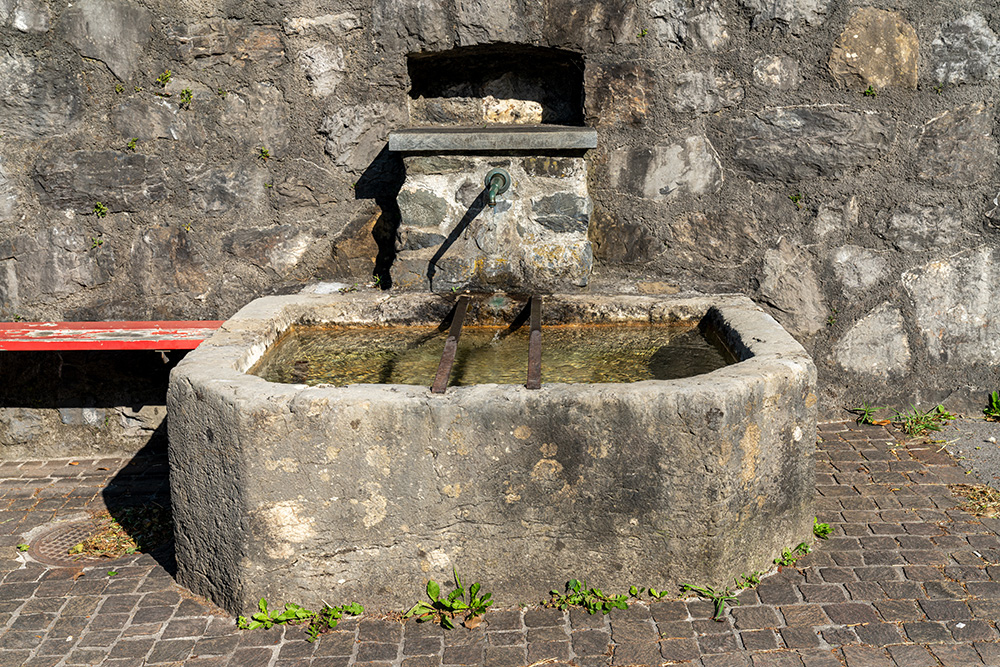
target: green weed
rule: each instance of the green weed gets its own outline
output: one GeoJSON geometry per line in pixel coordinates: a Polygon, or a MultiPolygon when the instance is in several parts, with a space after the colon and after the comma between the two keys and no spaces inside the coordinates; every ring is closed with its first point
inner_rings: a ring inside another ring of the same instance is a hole
{"type": "Polygon", "coordinates": [[[135,152],[137,147],[137,138],[133,137],[134,138],[130,138],[125,147],[127,151],[131,152],[135,152]]]}
{"type": "Polygon", "coordinates": [[[282,624],[294,625],[308,622],[307,635],[307,641],[313,642],[322,633],[336,627],[338,620],[344,615],[360,615],[364,610],[362,605],[353,602],[349,604],[336,607],[325,605],[319,613],[294,603],[285,603],[283,612],[269,611],[266,599],[261,598],[258,604],[258,611],[249,618],[240,615],[237,620],[238,629],[253,630],[259,628],[269,629],[275,625],[282,624]]]}
{"type": "Polygon", "coordinates": [[[264,147],[259,147],[257,152],[257,156],[261,161],[265,162],[272,157],[268,149],[264,147]]]}
{"type": "Polygon", "coordinates": [[[717,590],[709,586],[700,587],[689,584],[682,584],[681,590],[685,592],[694,592],[703,597],[712,601],[714,605],[714,609],[713,620],[721,621],[727,604],[735,606],[739,606],[739,600],[728,588],[723,590],[717,590]]]}
{"type": "Polygon", "coordinates": [[[22,543],[15,546],[19,552],[25,552],[29,550],[30,549],[30,545],[22,543]]]}
{"type": "Polygon", "coordinates": [[[118,571],[113,569],[106,572],[108,577],[113,577],[117,575],[118,575],[118,571]]]}
{"type": "Polygon", "coordinates": [[[871,85],[862,93],[867,97],[873,97],[871,98],[877,97],[878,94],[876,89],[871,85]]]}
{"type": "Polygon", "coordinates": [[[343,605],[336,607],[325,605],[320,611],[312,620],[307,630],[307,641],[312,642],[316,640],[320,634],[335,629],[338,623],[339,619],[345,615],[358,616],[362,614],[364,610],[363,606],[355,601],[347,605],[343,605]]]}
{"type": "Polygon", "coordinates": [[[820,539],[826,539],[833,533],[833,528],[827,523],[821,523],[818,521],[818,517],[814,517],[814,521],[813,532],[816,537],[820,539]]]}
{"type": "Polygon", "coordinates": [[[856,423],[860,425],[864,424],[873,425],[885,425],[890,422],[887,420],[875,420],[873,415],[877,412],[886,409],[887,406],[875,407],[871,406],[867,402],[863,402],[861,407],[853,408],[848,408],[847,411],[853,414],[857,415],[856,423]]]}
{"type": "Polygon", "coordinates": [[[165,87],[170,81],[172,77],[172,73],[170,69],[165,69],[163,73],[158,76],[155,81],[161,87],[165,87]]]}
{"type": "Polygon", "coordinates": [[[785,548],[779,557],[775,558],[773,562],[779,566],[792,566],[800,558],[811,552],[811,547],[803,541],[793,549],[785,548]]]}
{"type": "Polygon", "coordinates": [[[114,89],[117,94],[119,94],[123,93],[125,89],[124,86],[119,83],[117,84],[116,84],[114,89]]]}
{"type": "Polygon", "coordinates": [[[734,579],[735,584],[737,589],[741,590],[755,587],[760,584],[763,573],[759,571],[755,571],[750,573],[745,573],[734,579]]]}
{"type": "Polygon", "coordinates": [[[911,404],[911,412],[898,412],[892,422],[908,435],[915,436],[923,435],[930,431],[941,431],[943,422],[956,419],[955,417],[940,405],[928,411],[921,411],[911,404]]]}
{"type": "Polygon", "coordinates": [[[591,614],[599,613],[606,614],[613,609],[619,609],[623,610],[628,608],[628,596],[624,594],[616,595],[610,595],[606,594],[598,588],[587,587],[586,583],[576,579],[572,579],[565,585],[565,592],[561,594],[555,589],[550,591],[551,599],[545,603],[545,606],[565,610],[572,606],[578,606],[583,608],[591,614]]]}
{"type": "Polygon", "coordinates": [[[433,580],[427,581],[426,592],[430,602],[419,601],[404,613],[404,618],[416,617],[417,622],[436,621],[445,629],[452,629],[454,625],[453,619],[464,614],[463,625],[471,629],[479,626],[482,616],[493,603],[491,592],[479,597],[481,584],[477,582],[470,586],[467,595],[456,569],[452,568],[456,588],[446,597],[441,596],[440,586],[433,580]]]}
{"type": "Polygon", "coordinates": [[[988,406],[983,411],[984,415],[988,421],[1000,421],[1000,392],[995,391],[990,394],[988,406]]]}
{"type": "Polygon", "coordinates": [[[800,210],[803,208],[801,202],[803,197],[800,193],[796,193],[788,196],[789,198],[796,207],[796,208],[800,210]]]}
{"type": "Polygon", "coordinates": [[[95,249],[103,246],[104,240],[99,237],[92,237],[91,242],[92,240],[91,249],[95,249]]]}
{"type": "Polygon", "coordinates": [[[653,588],[649,588],[648,592],[651,598],[658,600],[666,597],[669,593],[665,590],[658,590],[653,588]]]}
{"type": "Polygon", "coordinates": [[[190,109],[191,105],[193,101],[193,91],[189,88],[184,88],[180,94],[180,98],[179,105],[181,108],[190,109]]]}
{"type": "Polygon", "coordinates": [[[107,216],[110,210],[101,202],[97,202],[92,210],[93,214],[99,218],[103,218],[107,216]]]}

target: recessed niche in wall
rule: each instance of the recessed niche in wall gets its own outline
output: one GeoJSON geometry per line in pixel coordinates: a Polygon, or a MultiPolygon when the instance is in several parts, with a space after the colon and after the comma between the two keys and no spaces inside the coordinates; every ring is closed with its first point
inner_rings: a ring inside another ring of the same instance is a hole
{"type": "Polygon", "coordinates": [[[583,125],[583,83],[584,63],[582,55],[557,49],[511,44],[497,44],[456,48],[448,51],[429,53],[413,53],[408,56],[408,69],[412,85],[409,97],[410,118],[413,125],[505,123],[583,125]]]}

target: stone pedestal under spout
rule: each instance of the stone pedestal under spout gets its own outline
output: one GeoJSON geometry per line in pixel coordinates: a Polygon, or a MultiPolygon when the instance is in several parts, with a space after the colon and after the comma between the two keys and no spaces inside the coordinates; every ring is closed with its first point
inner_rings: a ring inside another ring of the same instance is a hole
{"type": "Polygon", "coordinates": [[[390,149],[402,152],[407,176],[397,198],[401,216],[392,271],[393,287],[448,292],[455,290],[526,292],[564,291],[587,286],[593,258],[587,231],[593,206],[588,191],[584,150],[596,146],[596,134],[593,129],[544,126],[533,128],[520,127],[460,128],[407,130],[390,135],[390,149]],[[484,177],[496,166],[505,169],[513,179],[509,190],[497,198],[496,207],[488,207],[484,177]]]}

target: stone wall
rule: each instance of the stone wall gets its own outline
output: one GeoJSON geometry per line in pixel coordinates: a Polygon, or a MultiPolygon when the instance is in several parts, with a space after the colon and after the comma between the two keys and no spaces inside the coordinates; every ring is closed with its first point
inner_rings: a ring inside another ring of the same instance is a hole
{"type": "Polygon", "coordinates": [[[833,415],[846,403],[930,404],[959,391],[970,408],[999,386],[1000,334],[1000,186],[996,171],[995,100],[1000,69],[1000,10],[986,2],[847,3],[830,0],[288,0],[277,2],[174,0],[0,0],[0,320],[225,318],[255,296],[291,290],[318,279],[370,282],[373,271],[388,278],[398,214],[394,198],[402,179],[402,162],[386,150],[387,133],[410,123],[408,54],[503,42],[561,49],[583,57],[584,121],[599,131],[599,147],[587,154],[596,291],[743,292],[765,305],[814,355],[819,369],[822,413],[833,415]]]}

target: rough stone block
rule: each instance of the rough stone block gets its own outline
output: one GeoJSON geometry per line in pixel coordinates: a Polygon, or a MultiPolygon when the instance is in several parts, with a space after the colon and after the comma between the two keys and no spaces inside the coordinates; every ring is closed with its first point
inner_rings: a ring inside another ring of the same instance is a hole
{"type": "Polygon", "coordinates": [[[851,245],[845,245],[833,250],[832,261],[834,272],[846,290],[854,292],[863,292],[869,290],[885,277],[888,269],[888,261],[883,254],[862,247],[851,245]]]}
{"type": "Polygon", "coordinates": [[[659,45],[689,49],[719,50],[729,42],[728,23],[717,0],[652,0],[648,6],[653,28],[652,32],[659,45]]]}
{"type": "Polygon", "coordinates": [[[647,117],[650,104],[649,93],[655,88],[653,72],[644,66],[630,63],[612,63],[587,68],[585,83],[586,96],[585,101],[587,115],[597,127],[622,124],[639,124],[647,117]]]}
{"type": "Polygon", "coordinates": [[[742,5],[754,12],[753,26],[756,28],[773,22],[785,29],[791,29],[796,32],[806,25],[812,25],[821,22],[830,4],[830,0],[740,0],[742,5]]]}
{"type": "Polygon", "coordinates": [[[390,131],[402,126],[405,115],[405,109],[401,109],[379,102],[341,107],[329,116],[325,117],[318,131],[327,137],[325,149],[335,164],[358,174],[368,167],[382,149],[390,131]]]}
{"type": "Polygon", "coordinates": [[[918,162],[917,177],[922,180],[952,185],[962,185],[978,183],[990,178],[996,169],[997,151],[996,140],[992,137],[994,121],[993,107],[980,102],[957,107],[927,122],[923,127],[917,148],[918,162]]]}
{"type": "Polygon", "coordinates": [[[98,427],[103,424],[105,417],[105,410],[97,408],[59,408],[60,418],[63,424],[79,426],[87,426],[98,427]]]}
{"type": "Polygon", "coordinates": [[[158,157],[139,154],[129,154],[112,151],[83,151],[59,154],[39,160],[35,165],[35,182],[39,189],[39,199],[45,204],[54,208],[70,209],[80,213],[91,213],[97,202],[101,202],[112,212],[137,210],[167,198],[167,192],[162,164],[158,157]]]}
{"type": "Polygon", "coordinates": [[[690,136],[681,143],[615,151],[609,156],[610,184],[632,194],[656,201],[665,201],[680,194],[699,195],[717,192],[721,189],[724,178],[718,155],[709,140],[703,136],[690,136]]]}
{"type": "Polygon", "coordinates": [[[676,111],[683,112],[709,113],[737,105],[743,100],[744,90],[732,73],[724,71],[719,73],[709,69],[709,71],[685,71],[677,76],[673,96],[673,106],[676,111]]]}
{"type": "Polygon", "coordinates": [[[347,67],[343,48],[326,45],[319,45],[301,52],[298,57],[299,64],[311,85],[313,96],[322,97],[333,94],[346,75],[347,67]]]}
{"type": "Polygon", "coordinates": [[[884,303],[856,323],[834,346],[833,354],[838,363],[846,369],[864,375],[871,375],[882,377],[904,375],[908,368],[911,356],[903,318],[898,309],[884,303]]]}
{"type": "Polygon", "coordinates": [[[787,239],[782,239],[778,248],[765,251],[758,297],[775,311],[775,316],[791,333],[806,337],[814,334],[826,325],[827,310],[817,276],[812,267],[812,259],[808,253],[787,239]]]}
{"type": "Polygon", "coordinates": [[[373,9],[373,18],[376,41],[385,49],[396,52],[410,52],[439,50],[450,47],[453,39],[450,18],[447,4],[442,0],[376,0],[373,9]]]}
{"type": "Polygon", "coordinates": [[[982,15],[976,12],[972,12],[941,27],[940,31],[931,44],[929,57],[933,79],[940,84],[952,85],[996,80],[1000,75],[1000,40],[982,15]]]}
{"type": "Polygon", "coordinates": [[[844,86],[865,88],[870,85],[877,89],[889,87],[916,88],[919,57],[918,39],[915,29],[896,12],[866,7],[855,11],[835,43],[829,61],[829,68],[834,78],[844,86]]]}
{"type": "Polygon", "coordinates": [[[21,408],[2,408],[0,412],[0,445],[8,446],[29,443],[44,434],[44,422],[38,411],[21,408]]]}
{"type": "Polygon", "coordinates": [[[24,55],[16,48],[11,47],[0,54],[0,107],[3,111],[5,136],[25,138],[59,135],[71,129],[81,106],[77,80],[56,71],[46,70],[41,62],[32,57],[24,55]]]}
{"type": "Polygon", "coordinates": [[[912,203],[906,203],[889,214],[880,215],[880,231],[882,236],[890,240],[896,248],[905,252],[921,252],[945,247],[952,244],[961,242],[965,236],[959,211],[953,206],[922,206],[912,203]]]}
{"type": "MultiPolygon", "coordinates": [[[[252,151],[256,151],[260,147],[266,147],[275,156],[289,146],[290,134],[288,114],[288,105],[280,88],[269,82],[258,82],[243,88],[228,92],[223,101],[223,106],[219,121],[223,129],[222,135],[252,151]]],[[[377,152],[377,144],[373,154],[377,152]]]]}
{"type": "Polygon", "coordinates": [[[12,26],[21,32],[41,34],[46,32],[50,29],[51,13],[47,0],[0,0],[0,23],[12,26]]]}
{"type": "Polygon", "coordinates": [[[188,62],[199,61],[207,65],[222,63],[242,64],[247,61],[255,61],[275,65],[283,63],[285,54],[279,29],[269,26],[260,26],[222,19],[213,19],[204,22],[176,25],[168,28],[168,36],[175,45],[179,56],[188,62]]]}
{"type": "Polygon", "coordinates": [[[780,90],[790,90],[796,88],[802,79],[798,62],[789,56],[766,56],[755,60],[753,67],[753,80],[758,86],[780,90]]]}
{"type": "Polygon", "coordinates": [[[777,180],[794,181],[822,176],[842,176],[851,169],[875,163],[888,152],[896,136],[895,123],[891,117],[878,113],[862,114],[831,106],[800,106],[767,109],[729,121],[722,134],[735,137],[735,148],[730,154],[738,166],[755,180],[777,180]]]}
{"type": "Polygon", "coordinates": [[[935,361],[962,365],[997,364],[1000,360],[1000,293],[994,287],[1000,280],[1000,251],[984,246],[933,261],[904,273],[901,282],[914,303],[916,324],[923,337],[930,358],[935,361]]]}
{"type": "Polygon", "coordinates": [[[84,56],[104,62],[119,79],[126,80],[133,74],[151,37],[150,27],[152,15],[140,5],[122,0],[79,0],[62,13],[59,22],[62,36],[84,56]]]}

